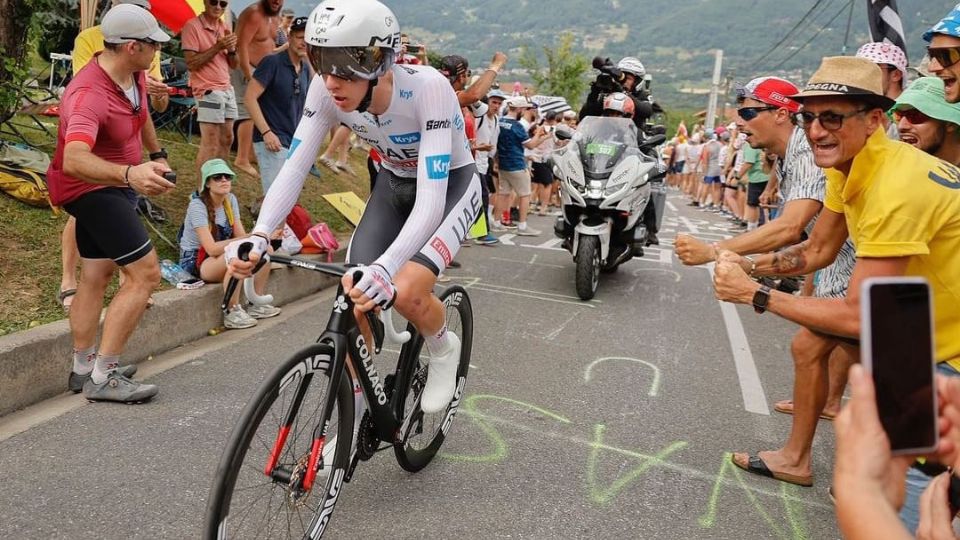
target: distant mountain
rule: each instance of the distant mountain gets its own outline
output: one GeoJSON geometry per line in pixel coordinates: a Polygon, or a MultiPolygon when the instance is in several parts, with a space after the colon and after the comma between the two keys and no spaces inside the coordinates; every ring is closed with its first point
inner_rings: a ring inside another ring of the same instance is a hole
{"type": "MultiPolygon", "coordinates": [[[[821,57],[841,54],[850,16],[847,54],[853,54],[859,45],[869,40],[865,0],[662,0],[387,0],[406,32],[429,48],[446,54],[457,53],[466,56],[474,66],[483,66],[497,49],[506,52],[513,60],[519,57],[521,46],[553,46],[558,32],[573,31],[580,51],[588,57],[603,55],[615,59],[627,55],[638,55],[654,77],[654,95],[667,106],[695,107],[705,105],[705,96],[680,92],[708,88],[714,65],[713,49],[724,49],[724,76],[740,82],[760,74],[778,74],[801,84],[817,66],[821,57]]],[[[907,51],[912,63],[921,60],[925,46],[920,35],[956,5],[957,0],[900,0],[899,5],[907,37],[907,51]]],[[[317,4],[301,0],[287,0],[286,5],[305,15],[317,4]]],[[[501,78],[524,80],[522,73],[510,71],[501,78]]]]}

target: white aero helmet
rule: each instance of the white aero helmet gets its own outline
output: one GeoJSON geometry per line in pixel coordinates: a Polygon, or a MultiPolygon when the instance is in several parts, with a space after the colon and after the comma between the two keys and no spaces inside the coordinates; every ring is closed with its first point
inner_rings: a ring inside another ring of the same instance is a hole
{"type": "Polygon", "coordinates": [[[347,80],[360,79],[373,81],[382,76],[392,67],[401,50],[401,32],[398,20],[389,8],[377,0],[325,0],[314,9],[308,20],[305,32],[305,38],[311,63],[317,72],[324,75],[328,74],[347,80]]]}
{"type": "Polygon", "coordinates": [[[620,71],[634,75],[638,80],[643,78],[646,73],[645,67],[643,65],[636,57],[625,57],[618,62],[617,67],[620,71]]]}
{"type": "Polygon", "coordinates": [[[604,100],[603,107],[603,111],[614,111],[625,117],[633,117],[635,110],[634,100],[622,92],[616,92],[608,95],[604,100]]]}

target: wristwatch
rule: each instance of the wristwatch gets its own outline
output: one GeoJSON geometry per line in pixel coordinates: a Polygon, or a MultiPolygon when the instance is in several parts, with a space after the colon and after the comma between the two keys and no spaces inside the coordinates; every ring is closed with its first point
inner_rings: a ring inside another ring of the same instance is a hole
{"type": "Polygon", "coordinates": [[[767,310],[771,289],[765,285],[761,285],[753,297],[752,304],[756,313],[761,314],[767,310]]]}
{"type": "Polygon", "coordinates": [[[159,151],[150,153],[149,156],[149,160],[153,161],[159,159],[167,159],[168,155],[165,149],[161,148],[159,151]]]}

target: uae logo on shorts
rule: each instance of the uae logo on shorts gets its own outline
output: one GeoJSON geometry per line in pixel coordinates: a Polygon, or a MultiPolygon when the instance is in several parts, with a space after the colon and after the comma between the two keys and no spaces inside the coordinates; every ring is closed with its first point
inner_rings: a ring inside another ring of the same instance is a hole
{"type": "Polygon", "coordinates": [[[444,267],[448,267],[452,259],[452,255],[447,245],[438,237],[434,237],[430,243],[431,247],[440,255],[444,262],[444,267]]]}

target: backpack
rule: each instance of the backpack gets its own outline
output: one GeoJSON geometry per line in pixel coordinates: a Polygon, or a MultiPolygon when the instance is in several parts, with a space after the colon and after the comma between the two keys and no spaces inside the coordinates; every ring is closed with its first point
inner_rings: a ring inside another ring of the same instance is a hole
{"type": "Polygon", "coordinates": [[[305,236],[301,238],[302,248],[300,252],[306,254],[312,254],[327,253],[327,262],[332,262],[334,253],[340,248],[338,241],[326,223],[322,222],[310,228],[305,236]]]}
{"type": "Polygon", "coordinates": [[[31,206],[42,208],[51,208],[55,214],[59,214],[59,209],[51,203],[44,174],[36,171],[0,163],[0,190],[20,201],[31,206]]]}
{"type": "Polygon", "coordinates": [[[293,208],[286,218],[286,222],[293,230],[297,237],[303,239],[307,234],[309,229],[314,225],[311,217],[307,210],[298,203],[293,206],[293,208]]]}

